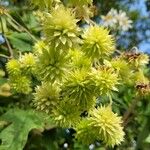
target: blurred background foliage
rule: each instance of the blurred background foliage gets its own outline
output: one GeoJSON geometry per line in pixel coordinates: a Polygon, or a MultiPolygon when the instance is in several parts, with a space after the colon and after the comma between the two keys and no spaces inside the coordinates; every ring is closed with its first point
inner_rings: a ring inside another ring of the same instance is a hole
{"type": "MultiPolygon", "coordinates": [[[[0,105],[4,107],[0,107],[0,114],[2,114],[7,110],[6,106],[12,107],[11,105],[14,101],[18,101],[18,96],[20,99],[20,95],[11,97],[10,87],[7,84],[7,73],[5,68],[5,64],[9,58],[14,57],[18,57],[20,53],[32,51],[32,47],[35,41],[39,39],[41,35],[41,28],[33,14],[33,8],[29,6],[27,0],[0,0],[0,8],[9,8],[5,11],[9,11],[10,15],[6,16],[0,13],[0,79],[0,105]]],[[[115,32],[116,39],[117,45],[117,49],[121,51],[125,51],[130,49],[136,45],[140,50],[150,54],[150,0],[94,0],[94,3],[97,7],[95,11],[96,16],[92,19],[98,23],[100,22],[100,15],[106,15],[110,10],[112,8],[125,11],[129,17],[133,22],[132,27],[129,31],[125,32],[115,32]]],[[[150,150],[150,106],[149,97],[144,97],[132,108],[131,113],[125,128],[126,134],[125,141],[120,147],[116,147],[113,149],[122,150],[150,150]]],[[[73,135],[74,131],[71,129],[57,129],[53,126],[42,130],[42,134],[37,131],[31,131],[36,134],[27,133],[32,128],[25,129],[26,133],[25,135],[28,140],[23,150],[41,150],[70,149],[83,150],[91,149],[103,150],[107,148],[98,148],[100,143],[95,143],[95,145],[91,145],[90,147],[86,147],[77,143],[73,144],[73,135]],[[68,148],[67,144],[72,145],[68,148]]],[[[121,115],[128,109],[135,94],[134,90],[125,86],[120,95],[114,95],[113,99],[114,103],[113,109],[121,115]]],[[[28,120],[32,122],[33,128],[43,126],[39,123],[43,121],[41,121],[37,118],[38,125],[35,123],[31,115],[24,112],[18,112],[28,120]],[[28,118],[28,114],[30,117],[28,118]]],[[[0,132],[1,128],[8,125],[8,123],[0,122],[0,132]]],[[[2,117],[7,118],[11,116],[12,112],[9,112],[2,117]]],[[[18,128],[21,132],[23,121],[18,128]]],[[[20,119],[16,113],[15,117],[18,122],[17,117],[20,119]]],[[[106,101],[104,96],[101,102],[106,101]]],[[[22,97],[22,99],[28,99],[28,97],[22,97]]],[[[148,70],[144,71],[149,75],[148,70]]],[[[9,137],[4,137],[8,140],[9,137]]],[[[11,150],[17,150],[12,148],[11,150]]],[[[25,139],[21,139],[24,141],[25,139]]]]}

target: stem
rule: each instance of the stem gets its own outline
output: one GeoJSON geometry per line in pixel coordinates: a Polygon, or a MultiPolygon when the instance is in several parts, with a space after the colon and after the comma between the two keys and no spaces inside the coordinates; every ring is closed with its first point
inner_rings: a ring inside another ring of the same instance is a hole
{"type": "Polygon", "coordinates": [[[108,95],[109,97],[110,104],[108,105],[112,106],[112,102],[113,103],[111,95],[110,94],[108,95]]]}
{"type": "Polygon", "coordinates": [[[7,38],[6,37],[5,35],[5,39],[8,49],[8,50],[10,54],[10,58],[13,58],[13,51],[7,38]]]}
{"type": "Polygon", "coordinates": [[[88,19],[87,23],[88,21],[90,25],[96,26],[97,25],[93,20],[89,19],[88,19]]]}
{"type": "MultiPolygon", "coordinates": [[[[7,38],[5,35],[4,28],[3,27],[2,18],[0,18],[1,25],[3,38],[4,38],[9,52],[10,53],[10,57],[7,58],[13,58],[13,51],[7,38]]],[[[1,55],[1,56],[6,58],[6,56],[5,55],[1,55]]]]}
{"type": "Polygon", "coordinates": [[[30,31],[17,22],[14,18],[13,20],[13,17],[8,14],[5,15],[9,18],[17,25],[24,31],[29,34],[29,35],[34,41],[38,41],[30,32],[30,31]]]}
{"type": "Polygon", "coordinates": [[[5,58],[10,59],[10,57],[3,54],[0,54],[0,57],[4,57],[5,58]]]}
{"type": "Polygon", "coordinates": [[[115,52],[119,53],[117,54],[123,54],[118,50],[116,48],[115,52]]]}
{"type": "Polygon", "coordinates": [[[126,126],[129,122],[130,116],[133,112],[135,108],[138,101],[136,98],[132,101],[132,102],[129,108],[125,113],[123,117],[123,126],[126,126]]]}

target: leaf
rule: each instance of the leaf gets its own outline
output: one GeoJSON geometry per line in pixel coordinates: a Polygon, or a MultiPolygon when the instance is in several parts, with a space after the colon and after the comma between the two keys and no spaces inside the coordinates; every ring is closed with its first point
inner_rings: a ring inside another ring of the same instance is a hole
{"type": "Polygon", "coordinates": [[[145,140],[146,143],[150,143],[150,133],[147,138],[145,140]]]}
{"type": "MultiPolygon", "coordinates": [[[[41,131],[41,133],[44,129],[46,119],[41,114],[33,112],[32,110],[28,110],[26,111],[17,109],[13,110],[15,109],[11,110],[10,110],[1,117],[0,119],[7,122],[10,122],[10,124],[0,132],[0,138],[2,142],[0,146],[0,150],[23,150],[24,147],[27,141],[29,132],[33,129],[37,129],[41,131]]],[[[54,128],[54,124],[53,126],[51,121],[51,128],[54,128]]]]}
{"type": "Polygon", "coordinates": [[[26,33],[20,33],[14,32],[10,35],[7,35],[8,39],[9,39],[11,44],[12,44],[13,48],[16,48],[18,50],[23,51],[21,52],[30,51],[32,50],[32,40],[30,36],[26,33]]]}

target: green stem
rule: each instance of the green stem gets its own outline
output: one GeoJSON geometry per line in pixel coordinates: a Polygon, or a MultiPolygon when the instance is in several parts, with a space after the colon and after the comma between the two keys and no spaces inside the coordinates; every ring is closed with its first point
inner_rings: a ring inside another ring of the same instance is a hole
{"type": "Polygon", "coordinates": [[[113,103],[111,95],[110,94],[108,95],[109,97],[110,104],[108,105],[112,106],[112,102],[113,103]]]}

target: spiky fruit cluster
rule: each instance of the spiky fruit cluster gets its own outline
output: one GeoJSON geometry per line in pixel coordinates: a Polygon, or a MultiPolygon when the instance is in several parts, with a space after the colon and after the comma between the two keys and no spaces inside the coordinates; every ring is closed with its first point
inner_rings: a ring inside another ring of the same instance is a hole
{"type": "Polygon", "coordinates": [[[76,129],[77,133],[76,134],[76,139],[81,143],[85,145],[85,144],[88,145],[89,145],[95,142],[98,138],[97,136],[98,132],[94,130],[93,129],[92,123],[91,120],[87,119],[82,119],[77,125],[75,129],[76,129]]]}
{"type": "Polygon", "coordinates": [[[122,126],[121,127],[122,122],[121,118],[116,115],[118,114],[113,113],[110,106],[105,107],[105,106],[101,107],[97,108],[99,109],[95,109],[90,112],[90,117],[85,120],[81,121],[77,127],[77,139],[83,143],[91,144],[92,143],[97,140],[101,140],[104,143],[109,146],[114,147],[114,145],[118,145],[123,141],[124,137],[124,132],[122,126]],[[87,137],[92,140],[87,141],[86,138],[87,137]],[[89,133],[85,130],[88,130],[91,129],[91,130],[89,133]],[[93,140],[92,138],[93,136],[93,140]]]}
{"type": "Polygon", "coordinates": [[[118,74],[119,80],[123,83],[129,85],[131,84],[131,80],[133,76],[134,73],[132,69],[131,68],[131,67],[128,62],[120,57],[117,57],[113,59],[109,62],[108,66],[114,68],[118,74]]]}
{"type": "Polygon", "coordinates": [[[33,104],[34,106],[37,110],[42,111],[48,114],[50,114],[51,113],[53,108],[56,107],[57,104],[59,100],[59,94],[60,90],[57,84],[44,83],[43,82],[41,86],[37,86],[35,90],[33,104]]]}
{"type": "Polygon", "coordinates": [[[49,81],[51,83],[57,80],[60,81],[61,81],[61,80],[64,75],[68,64],[67,63],[67,57],[63,54],[59,53],[61,52],[55,51],[52,47],[48,47],[48,49],[44,49],[40,51],[42,52],[37,55],[37,60],[36,65],[37,63],[35,70],[36,70],[37,78],[38,76],[40,80],[45,81],[49,81]]]}
{"type": "Polygon", "coordinates": [[[12,88],[14,92],[19,93],[28,94],[32,91],[31,84],[31,77],[33,73],[35,66],[35,56],[31,53],[25,53],[25,54],[21,56],[17,61],[17,59],[13,59],[9,60],[7,64],[6,65],[7,70],[9,75],[9,82],[11,86],[11,90],[12,88]]]}
{"type": "Polygon", "coordinates": [[[30,78],[29,78],[26,76],[20,75],[22,76],[11,77],[9,78],[9,82],[11,87],[14,91],[14,92],[18,93],[29,94],[32,90],[31,86],[31,82],[30,78]]]}
{"type": "Polygon", "coordinates": [[[114,41],[113,37],[110,34],[109,36],[109,31],[103,27],[97,26],[91,26],[87,28],[82,37],[83,37],[84,44],[83,45],[83,50],[87,56],[93,59],[99,59],[104,57],[107,56],[111,55],[114,51],[115,48],[114,41]]]}
{"type": "Polygon", "coordinates": [[[21,65],[19,61],[15,59],[11,59],[7,64],[6,66],[8,73],[12,76],[17,76],[21,74],[21,65]]]}
{"type": "Polygon", "coordinates": [[[116,87],[118,83],[119,85],[118,79],[118,75],[114,70],[113,68],[105,67],[107,66],[103,66],[101,67],[93,70],[93,74],[95,74],[94,77],[95,75],[95,80],[97,88],[97,90],[98,94],[103,95],[111,95],[111,92],[114,91],[118,91],[117,87],[116,87]]]}
{"type": "Polygon", "coordinates": [[[35,56],[31,53],[27,53],[29,54],[25,53],[20,59],[21,67],[24,71],[24,72],[28,74],[33,73],[36,63],[35,64],[36,60],[35,62],[35,56]]]}
{"type": "Polygon", "coordinates": [[[99,139],[100,139],[107,145],[112,146],[120,144],[123,140],[124,138],[124,134],[123,130],[121,117],[118,117],[117,114],[113,113],[110,106],[105,107],[104,105],[103,107],[97,108],[99,109],[95,109],[89,114],[91,115],[90,119],[92,122],[92,126],[98,131],[99,135],[99,139]]]}
{"type": "Polygon", "coordinates": [[[77,43],[80,41],[78,37],[79,29],[76,23],[77,23],[77,19],[75,19],[75,16],[71,9],[65,7],[61,5],[62,6],[57,6],[54,8],[53,9],[49,15],[48,13],[43,24],[43,29],[48,41],[53,47],[61,49],[66,50],[69,48],[72,48],[77,43]]]}
{"type": "Polygon", "coordinates": [[[73,127],[79,122],[81,118],[80,116],[81,112],[79,108],[80,107],[76,105],[71,99],[67,97],[60,101],[55,110],[54,108],[51,115],[54,119],[54,120],[58,126],[59,125],[61,127],[63,127],[68,128],[73,127]]]}
{"type": "Polygon", "coordinates": [[[80,106],[82,110],[87,110],[92,107],[95,103],[95,98],[94,100],[95,94],[95,85],[94,81],[92,77],[87,70],[81,69],[83,70],[77,70],[72,72],[67,76],[63,86],[63,94],[66,95],[67,95],[71,98],[69,99],[73,99],[75,104],[78,106],[80,106]]]}
{"type": "Polygon", "coordinates": [[[70,52],[71,62],[71,67],[72,65],[74,69],[87,69],[87,70],[91,69],[92,65],[91,67],[92,64],[90,59],[84,55],[84,53],[80,50],[79,50],[75,49],[77,50],[73,50],[70,52]]]}

